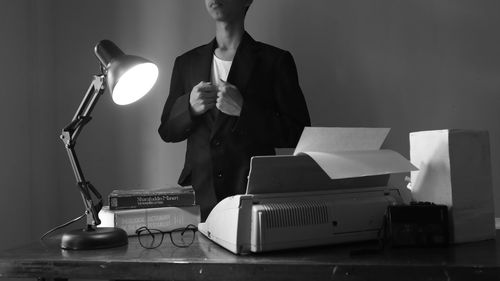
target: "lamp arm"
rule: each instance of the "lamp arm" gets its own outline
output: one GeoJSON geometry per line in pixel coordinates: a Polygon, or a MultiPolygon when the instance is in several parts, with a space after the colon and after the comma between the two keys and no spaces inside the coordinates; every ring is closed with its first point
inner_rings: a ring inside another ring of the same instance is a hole
{"type": "Polygon", "coordinates": [[[95,75],[92,82],[87,91],[71,122],[65,127],[63,129],[60,137],[64,144],[80,191],[85,207],[85,212],[87,219],[87,228],[92,229],[101,223],[97,215],[102,207],[102,196],[90,182],[86,181],[75,151],[76,140],[84,126],[92,119],[90,115],[94,108],[100,96],[104,93],[105,87],[105,75],[95,75]],[[92,193],[99,202],[95,205],[92,199],[92,193]]]}

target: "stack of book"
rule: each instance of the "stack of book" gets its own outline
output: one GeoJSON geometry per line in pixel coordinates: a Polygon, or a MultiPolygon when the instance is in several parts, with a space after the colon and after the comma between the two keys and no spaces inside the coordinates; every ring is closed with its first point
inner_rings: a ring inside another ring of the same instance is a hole
{"type": "Polygon", "coordinates": [[[110,193],[108,197],[109,201],[109,206],[104,206],[99,213],[99,217],[101,221],[100,227],[118,227],[124,229],[128,235],[135,235],[136,229],[145,226],[151,229],[158,229],[162,231],[169,231],[173,229],[185,227],[190,224],[197,225],[200,221],[200,209],[195,200],[195,193],[192,187],[182,187],[178,186],[152,190],[141,189],[129,190],[115,190],[110,193]]]}

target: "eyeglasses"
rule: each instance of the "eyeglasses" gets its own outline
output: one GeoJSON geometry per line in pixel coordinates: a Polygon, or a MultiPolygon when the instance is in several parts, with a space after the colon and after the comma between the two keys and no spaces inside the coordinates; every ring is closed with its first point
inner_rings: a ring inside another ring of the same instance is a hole
{"type": "Polygon", "coordinates": [[[194,225],[190,224],[186,226],[187,227],[174,229],[170,231],[165,232],[157,229],[151,229],[144,226],[139,228],[135,231],[138,237],[139,242],[142,247],[148,249],[154,249],[158,247],[162,244],[165,234],[169,234],[172,244],[177,247],[184,248],[188,247],[194,242],[195,234],[198,228],[194,225]]]}

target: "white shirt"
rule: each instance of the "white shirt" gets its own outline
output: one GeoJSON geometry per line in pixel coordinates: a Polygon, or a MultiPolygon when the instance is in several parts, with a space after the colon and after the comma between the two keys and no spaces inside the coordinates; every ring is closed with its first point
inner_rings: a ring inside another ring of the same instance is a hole
{"type": "Polygon", "coordinates": [[[213,59],[211,73],[211,81],[214,85],[218,85],[220,84],[220,80],[227,81],[227,78],[229,74],[232,63],[232,61],[227,61],[220,59],[214,54],[213,59]]]}

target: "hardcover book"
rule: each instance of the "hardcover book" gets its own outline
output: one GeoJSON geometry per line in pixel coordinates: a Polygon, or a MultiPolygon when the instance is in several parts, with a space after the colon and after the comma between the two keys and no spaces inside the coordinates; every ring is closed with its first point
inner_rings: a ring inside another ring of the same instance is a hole
{"type": "Polygon", "coordinates": [[[195,205],[195,193],[192,187],[187,187],[175,186],[173,187],[149,190],[144,189],[122,190],[114,190],[108,195],[109,203],[109,208],[112,210],[128,209],[149,208],[180,206],[190,206],[195,205]]]}
{"type": "Polygon", "coordinates": [[[145,226],[151,229],[157,229],[163,231],[169,231],[178,228],[183,228],[190,224],[197,226],[200,221],[200,209],[198,205],[193,206],[175,207],[149,208],[145,209],[117,210],[110,210],[108,206],[104,206],[99,213],[99,217],[102,223],[97,227],[118,227],[124,229],[129,236],[136,235],[135,231],[139,228],[145,226]]]}

